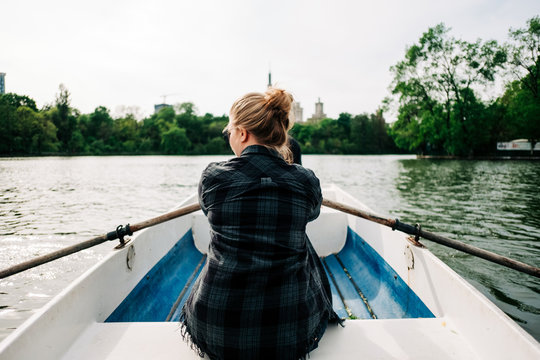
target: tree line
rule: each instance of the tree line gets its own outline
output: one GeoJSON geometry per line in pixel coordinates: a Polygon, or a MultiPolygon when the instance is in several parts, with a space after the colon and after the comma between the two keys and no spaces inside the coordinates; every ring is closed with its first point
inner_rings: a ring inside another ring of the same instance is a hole
{"type": "Polygon", "coordinates": [[[418,153],[465,156],[483,155],[495,152],[497,142],[521,138],[529,139],[533,147],[540,137],[540,18],[536,16],[527,21],[527,26],[521,29],[510,29],[508,42],[500,45],[495,40],[468,42],[450,36],[450,30],[443,23],[427,30],[418,41],[407,49],[404,59],[391,68],[393,76],[392,95],[386,103],[397,107],[397,118],[390,130],[392,137],[399,148],[418,153]],[[504,93],[494,97],[494,87],[505,82],[504,93]]]}
{"type": "MultiPolygon", "coordinates": [[[[188,102],[163,108],[158,112],[139,121],[131,113],[121,117],[113,118],[106,107],[99,106],[91,114],[82,114],[70,105],[70,92],[61,84],[54,103],[38,109],[34,100],[28,97],[15,94],[5,94],[0,97],[0,154],[7,155],[96,155],[119,154],[171,154],[180,155],[231,154],[231,150],[221,134],[229,120],[228,116],[217,116],[207,113],[202,116],[197,115],[195,104],[188,102]]],[[[338,119],[326,119],[311,123],[297,123],[290,132],[299,142],[304,153],[343,154],[368,153],[372,154],[398,151],[389,135],[389,129],[381,113],[374,115],[363,114],[355,116],[345,113],[340,114],[338,119]]]]}
{"type": "MultiPolygon", "coordinates": [[[[374,114],[354,115],[342,112],[337,119],[328,118],[313,122],[296,123],[290,133],[298,140],[304,153],[333,154],[375,154],[405,152],[425,154],[470,156],[494,153],[497,142],[521,138],[528,139],[534,145],[540,137],[540,17],[534,16],[523,29],[510,29],[508,42],[500,45],[494,40],[469,42],[452,37],[449,29],[443,23],[429,29],[420,38],[418,42],[407,48],[404,59],[390,68],[392,75],[391,94],[374,114]],[[396,113],[397,120],[391,124],[386,123],[384,115],[392,111],[396,113]],[[505,83],[503,94],[494,94],[496,84],[505,83]]],[[[194,104],[189,102],[163,108],[159,112],[138,121],[133,114],[113,118],[106,107],[99,106],[91,114],[82,114],[70,105],[70,92],[61,84],[54,103],[38,109],[34,100],[27,96],[10,93],[0,96],[0,155],[85,154],[101,155],[108,154],[231,154],[230,149],[222,137],[222,130],[228,122],[228,116],[198,115],[194,104]]]]}

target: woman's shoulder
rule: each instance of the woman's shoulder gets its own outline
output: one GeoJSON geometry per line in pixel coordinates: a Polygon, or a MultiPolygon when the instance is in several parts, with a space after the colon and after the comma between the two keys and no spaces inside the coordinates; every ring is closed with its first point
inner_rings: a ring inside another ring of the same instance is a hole
{"type": "Polygon", "coordinates": [[[213,175],[218,174],[222,172],[227,171],[227,166],[225,165],[229,162],[227,161],[222,161],[218,162],[213,162],[209,163],[205,169],[203,171],[203,175],[213,175]]]}
{"type": "Polygon", "coordinates": [[[290,164],[290,166],[293,170],[296,175],[304,176],[304,177],[318,181],[318,179],[313,170],[312,170],[301,165],[295,164],[290,164]]]}
{"type": "Polygon", "coordinates": [[[217,180],[230,179],[238,176],[238,171],[241,166],[239,163],[239,158],[234,158],[226,161],[214,162],[209,163],[202,173],[202,179],[207,181],[210,180],[217,180]]]}

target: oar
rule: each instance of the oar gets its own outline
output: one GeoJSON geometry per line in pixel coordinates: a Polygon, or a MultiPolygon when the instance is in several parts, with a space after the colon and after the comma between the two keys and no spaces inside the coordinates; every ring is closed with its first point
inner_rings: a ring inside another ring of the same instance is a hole
{"type": "Polygon", "coordinates": [[[200,205],[197,203],[185,206],[173,211],[145,221],[132,225],[118,226],[116,230],[91,239],[27,261],[0,271],[0,279],[5,278],[18,273],[60,258],[80,251],[100,244],[106,241],[120,239],[120,243],[119,247],[123,247],[124,243],[124,236],[131,235],[135,232],[182,216],[196,211],[200,209],[200,205]]]}
{"type": "MultiPolygon", "coordinates": [[[[438,243],[493,262],[540,278],[540,269],[518,261],[448,238],[423,230],[420,228],[401,222],[397,219],[389,219],[337,202],[326,199],[323,199],[323,205],[353,215],[384,225],[411,235],[419,236],[438,243]]],[[[0,279],[5,278],[18,273],[29,269],[77,252],[100,244],[106,241],[120,239],[120,246],[124,244],[124,235],[131,235],[135,232],[173,219],[196,211],[200,209],[200,204],[192,204],[154,218],[132,225],[120,226],[114,231],[42,256],[33,259],[8,268],[0,271],[0,279]]]]}
{"type": "Polygon", "coordinates": [[[397,219],[389,219],[331,200],[323,199],[322,204],[328,207],[378,223],[389,227],[394,230],[398,230],[408,234],[418,236],[437,243],[484,259],[513,269],[540,278],[540,268],[535,267],[494,253],[486,250],[482,249],[454,240],[423,230],[419,227],[417,227],[401,222],[397,219]]]}

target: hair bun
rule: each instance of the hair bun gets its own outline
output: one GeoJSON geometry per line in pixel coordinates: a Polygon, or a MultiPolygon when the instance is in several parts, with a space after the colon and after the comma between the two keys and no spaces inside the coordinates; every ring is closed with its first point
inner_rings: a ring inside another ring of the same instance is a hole
{"type": "Polygon", "coordinates": [[[289,125],[289,113],[291,109],[293,100],[293,96],[285,90],[271,87],[265,93],[265,105],[266,109],[272,112],[275,119],[282,123],[288,131],[289,125]]]}
{"type": "Polygon", "coordinates": [[[265,99],[267,108],[274,109],[279,109],[284,111],[288,113],[290,111],[292,102],[293,102],[293,98],[291,94],[286,91],[282,89],[274,88],[269,88],[265,93],[265,99]]]}
{"type": "Polygon", "coordinates": [[[230,118],[234,125],[242,127],[255,136],[259,144],[275,149],[291,164],[293,158],[287,145],[288,138],[287,133],[292,127],[293,123],[293,119],[289,119],[289,114],[291,110],[293,101],[293,96],[285,90],[270,87],[265,93],[251,92],[236,100],[233,104],[230,111],[230,118]]]}

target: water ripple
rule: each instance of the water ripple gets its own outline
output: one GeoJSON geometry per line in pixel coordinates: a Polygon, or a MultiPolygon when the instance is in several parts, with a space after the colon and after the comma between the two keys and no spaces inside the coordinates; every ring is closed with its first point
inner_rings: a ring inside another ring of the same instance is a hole
{"type": "MultiPolygon", "coordinates": [[[[411,156],[306,156],[302,159],[306,167],[313,169],[323,184],[335,183],[380,214],[410,223],[421,223],[424,229],[540,267],[540,163],[524,162],[452,161],[418,160],[411,156]]],[[[196,190],[200,174],[209,162],[224,160],[230,157],[143,156],[139,157],[91,157],[0,159],[0,267],[8,266],[76,243],[115,229],[118,224],[132,223],[156,216],[170,209],[196,190]]],[[[478,289],[535,337],[540,340],[540,280],[426,241],[429,249],[478,289]]],[[[109,253],[113,245],[107,243],[12,277],[7,281],[0,282],[0,303],[7,308],[0,309],[0,340],[83,272],[109,253]]]]}

